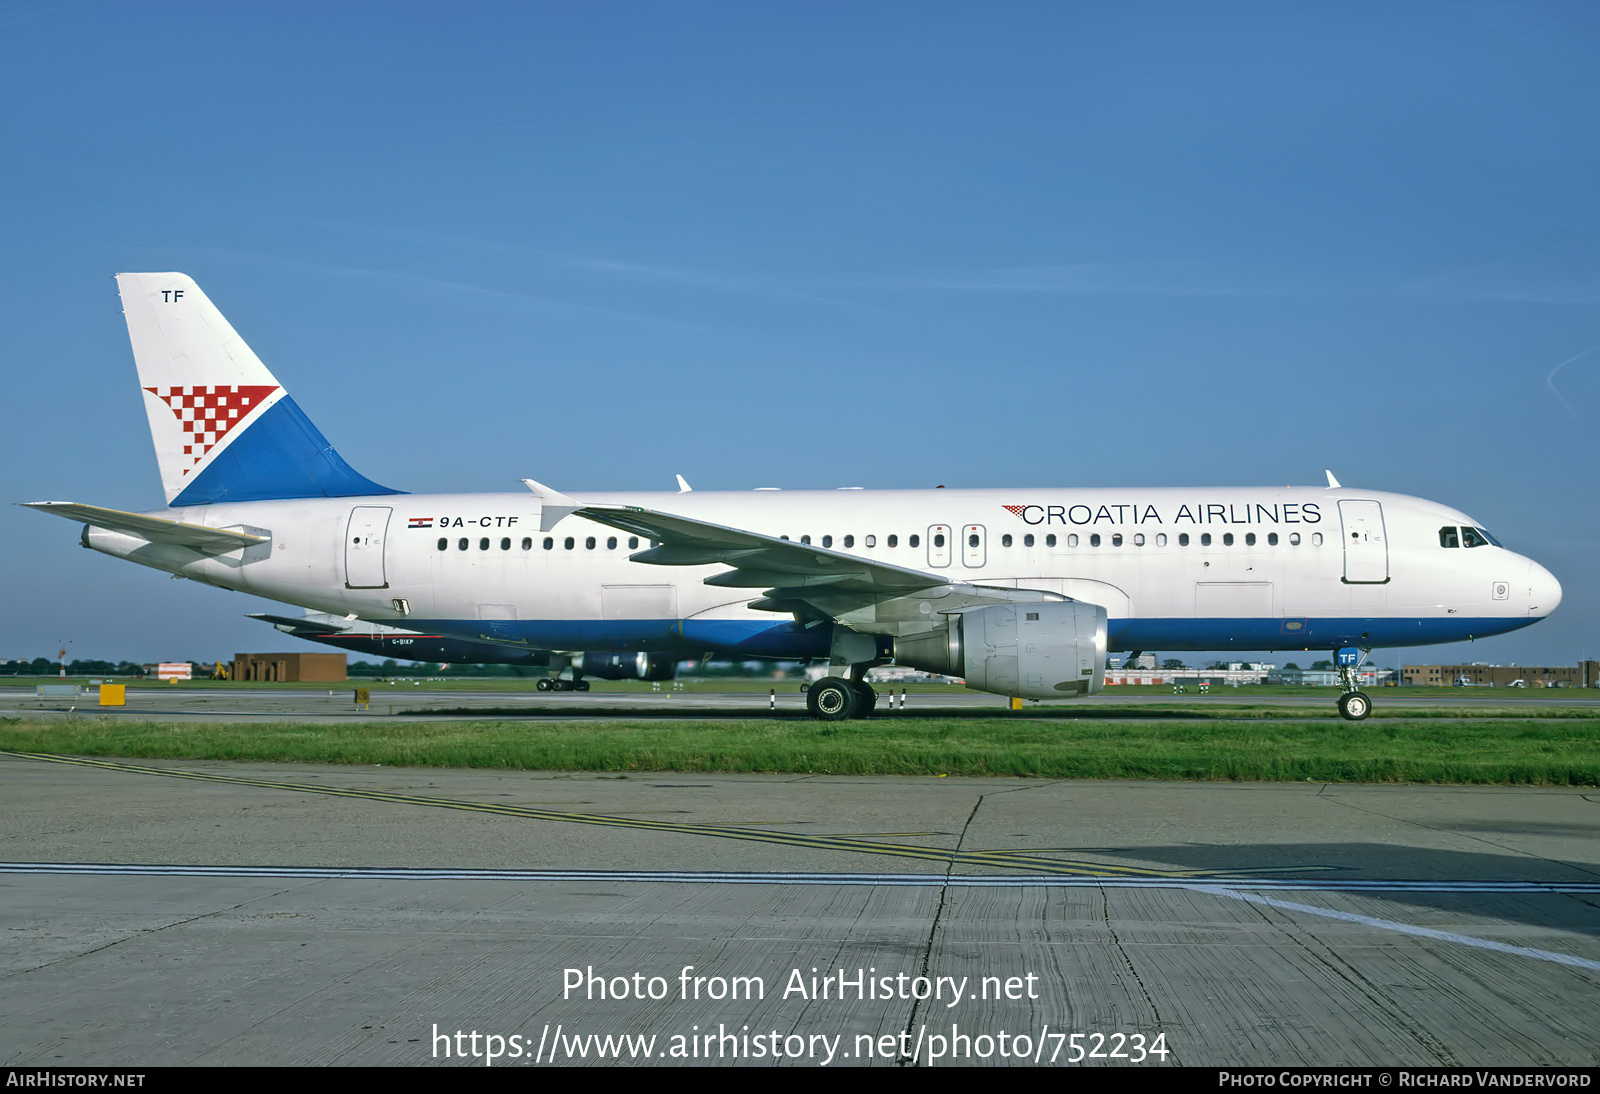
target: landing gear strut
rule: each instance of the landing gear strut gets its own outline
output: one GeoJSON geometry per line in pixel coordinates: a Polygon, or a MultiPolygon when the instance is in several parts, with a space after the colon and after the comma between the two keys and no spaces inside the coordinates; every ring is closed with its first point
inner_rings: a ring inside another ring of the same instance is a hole
{"type": "Polygon", "coordinates": [[[1337,709],[1342,718],[1349,721],[1362,721],[1370,715],[1373,705],[1372,699],[1358,688],[1357,672],[1370,653],[1370,649],[1343,648],[1336,652],[1343,692],[1337,701],[1337,709]]]}

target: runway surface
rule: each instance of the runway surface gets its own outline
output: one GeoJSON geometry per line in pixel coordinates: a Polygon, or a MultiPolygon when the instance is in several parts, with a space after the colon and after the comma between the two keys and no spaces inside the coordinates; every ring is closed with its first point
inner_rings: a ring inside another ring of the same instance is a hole
{"type": "Polygon", "coordinates": [[[9,1065],[308,1064],[472,1064],[627,1063],[824,1064],[1093,1064],[1594,1064],[1593,1026],[1600,975],[1600,794],[1562,789],[705,775],[632,776],[27,757],[0,754],[0,926],[0,1059],[9,1065]]]}
{"type": "MultiPolygon", "coordinates": [[[[807,717],[804,695],[792,681],[768,691],[720,690],[715,684],[695,683],[683,690],[606,689],[581,694],[527,690],[435,690],[355,680],[334,685],[293,687],[190,687],[158,684],[129,685],[126,707],[101,708],[92,689],[76,699],[40,699],[32,688],[0,686],[0,714],[50,716],[84,712],[131,719],[150,718],[176,722],[269,719],[274,721],[331,722],[375,719],[440,720],[503,717],[557,719],[756,717],[768,716],[807,717]],[[371,702],[358,706],[353,698],[357,687],[367,687],[371,702]]],[[[1207,695],[1168,696],[1110,691],[1084,699],[1029,704],[1029,709],[1053,710],[1065,717],[1117,707],[1180,705],[1198,712],[1240,704],[1283,708],[1287,717],[1301,711],[1321,718],[1333,711],[1336,690],[1313,695],[1237,695],[1224,687],[1207,695]]],[[[1374,719],[1428,708],[1510,708],[1550,706],[1600,711],[1600,699],[1593,690],[1557,689],[1522,692],[1439,688],[1430,694],[1374,692],[1374,719]]],[[[913,689],[901,705],[881,686],[878,714],[980,716],[1007,711],[1009,699],[950,686],[913,689]]]]}

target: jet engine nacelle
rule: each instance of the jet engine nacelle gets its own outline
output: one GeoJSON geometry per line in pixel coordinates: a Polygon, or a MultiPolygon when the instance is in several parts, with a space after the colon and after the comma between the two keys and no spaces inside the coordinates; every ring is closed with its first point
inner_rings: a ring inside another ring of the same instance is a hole
{"type": "Polygon", "coordinates": [[[671,680],[676,676],[677,660],[671,655],[640,653],[636,654],[618,653],[584,653],[580,661],[574,665],[580,675],[609,680],[633,679],[655,681],[671,680]]]}
{"type": "Polygon", "coordinates": [[[1107,612],[1103,607],[1079,601],[1050,601],[1046,602],[990,605],[950,614],[947,625],[932,632],[895,639],[894,656],[897,663],[926,671],[964,678],[969,688],[1015,697],[1068,698],[1102,691],[1107,650],[1107,612]]]}

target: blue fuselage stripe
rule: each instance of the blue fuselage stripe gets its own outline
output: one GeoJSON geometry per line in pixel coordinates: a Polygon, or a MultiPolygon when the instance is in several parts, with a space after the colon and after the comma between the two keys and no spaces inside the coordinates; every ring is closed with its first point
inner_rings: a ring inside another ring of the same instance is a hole
{"type": "MultiPolygon", "coordinates": [[[[827,656],[830,627],[805,628],[790,620],[687,620],[415,620],[411,626],[467,640],[487,641],[542,650],[591,650],[696,654],[708,652],[757,658],[798,659],[827,656]]],[[[1504,633],[1536,622],[1538,618],[1407,618],[1111,619],[1107,636],[1112,650],[1282,650],[1397,647],[1454,642],[1504,633]]]]}

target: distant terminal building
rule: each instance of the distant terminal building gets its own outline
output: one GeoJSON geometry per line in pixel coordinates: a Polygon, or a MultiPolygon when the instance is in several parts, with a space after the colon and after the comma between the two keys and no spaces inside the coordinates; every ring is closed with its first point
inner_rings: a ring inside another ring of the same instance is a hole
{"type": "Polygon", "coordinates": [[[1450,665],[1403,665],[1403,681],[1409,686],[1442,686],[1521,687],[1600,687],[1600,662],[1589,660],[1570,667],[1500,665],[1481,663],[1450,665]]]}
{"type": "MultiPolygon", "coordinates": [[[[1285,667],[1271,673],[1267,682],[1274,684],[1309,686],[1339,686],[1343,679],[1337,669],[1302,669],[1285,667]]],[[[1391,668],[1380,668],[1370,665],[1361,667],[1356,673],[1356,683],[1362,687],[1374,687],[1387,686],[1397,678],[1397,672],[1391,668]]]]}
{"type": "Polygon", "coordinates": [[[1213,685],[1224,686],[1252,685],[1264,683],[1275,666],[1236,662],[1225,668],[1202,669],[1180,668],[1170,669],[1127,667],[1110,667],[1105,674],[1106,687],[1130,685],[1158,686],[1163,685],[1197,685],[1203,681],[1213,685]]]}
{"type": "Polygon", "coordinates": [[[230,676],[233,681],[272,682],[342,682],[347,680],[347,655],[327,653],[237,653],[231,663],[230,676]]]}

